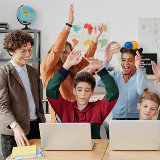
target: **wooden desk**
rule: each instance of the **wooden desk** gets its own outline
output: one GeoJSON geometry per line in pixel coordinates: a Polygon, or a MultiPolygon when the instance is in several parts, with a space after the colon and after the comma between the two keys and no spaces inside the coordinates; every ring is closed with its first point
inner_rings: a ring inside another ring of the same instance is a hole
{"type": "MultiPolygon", "coordinates": [[[[92,151],[46,151],[42,150],[44,154],[44,157],[38,157],[38,159],[50,160],[52,159],[65,160],[63,159],[74,160],[102,160],[103,157],[108,145],[109,141],[106,139],[93,139],[92,141],[96,142],[95,143],[93,147],[92,151]]],[[[34,139],[30,140],[30,142],[31,145],[36,145],[40,147],[42,149],[41,143],[40,139],[34,139]]],[[[8,160],[13,160],[10,155],[7,159],[8,160]]],[[[27,160],[35,160],[34,158],[32,159],[24,159],[27,160]]]]}
{"type": "Polygon", "coordinates": [[[160,150],[158,151],[111,151],[109,148],[109,144],[107,148],[107,149],[103,158],[103,160],[160,160],[160,150]]]}

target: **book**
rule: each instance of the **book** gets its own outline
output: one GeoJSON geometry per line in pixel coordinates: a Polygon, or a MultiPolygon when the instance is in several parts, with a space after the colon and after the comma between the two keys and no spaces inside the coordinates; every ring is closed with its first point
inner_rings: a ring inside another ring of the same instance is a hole
{"type": "Polygon", "coordinates": [[[0,22],[0,25],[7,25],[9,23],[5,22],[0,22]]]}
{"type": "Polygon", "coordinates": [[[36,152],[37,148],[36,145],[32,145],[30,146],[17,147],[13,147],[12,154],[11,153],[11,158],[23,157],[36,156],[36,152]]]}
{"type": "Polygon", "coordinates": [[[9,27],[8,23],[7,25],[4,25],[0,24],[0,28],[9,28],[9,27]]]}
{"type": "Polygon", "coordinates": [[[15,158],[15,160],[25,159],[32,158],[40,157],[44,156],[44,154],[41,149],[37,146],[37,155],[36,156],[22,157],[15,158]]]}
{"type": "Polygon", "coordinates": [[[0,30],[8,30],[8,28],[0,28],[0,30]]]}

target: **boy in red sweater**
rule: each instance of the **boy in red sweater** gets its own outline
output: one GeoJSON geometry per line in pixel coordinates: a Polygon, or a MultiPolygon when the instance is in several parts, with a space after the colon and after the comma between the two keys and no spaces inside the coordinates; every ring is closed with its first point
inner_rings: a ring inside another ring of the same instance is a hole
{"type": "Polygon", "coordinates": [[[49,82],[46,89],[47,99],[48,97],[49,102],[61,120],[62,122],[71,123],[91,123],[91,131],[92,139],[100,139],[100,133],[99,135],[100,127],[100,126],[111,111],[116,103],[118,98],[119,94],[118,88],[113,78],[109,75],[107,70],[105,69],[103,65],[98,59],[92,58],[88,58],[82,57],[85,58],[91,65],[90,69],[91,68],[93,69],[98,68],[99,71],[98,74],[101,78],[103,83],[104,83],[105,87],[107,93],[106,94],[102,100],[98,100],[94,102],[89,102],[90,97],[93,95],[94,91],[95,83],[95,79],[90,73],[86,72],[81,72],[75,76],[73,83],[74,87],[73,92],[76,97],[77,101],[73,101],[73,102],[66,100],[62,97],[59,91],[59,88],[62,82],[66,79],[70,72],[69,69],[71,66],[76,65],[81,61],[80,57],[81,55],[80,51],[76,51],[72,50],[68,57],[66,61],[63,66],[57,71],[53,77],[49,82]]]}

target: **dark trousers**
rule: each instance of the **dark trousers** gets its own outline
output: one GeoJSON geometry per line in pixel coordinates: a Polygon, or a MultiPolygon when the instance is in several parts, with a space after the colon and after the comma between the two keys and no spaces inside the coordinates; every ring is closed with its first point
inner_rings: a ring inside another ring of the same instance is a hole
{"type": "MultiPolygon", "coordinates": [[[[2,151],[4,159],[5,160],[6,160],[7,157],[11,155],[13,147],[16,147],[17,146],[16,142],[14,138],[14,136],[7,135],[1,134],[1,141],[2,151]]],[[[28,140],[33,139],[38,139],[40,138],[39,125],[40,119],[36,120],[38,121],[30,121],[30,131],[27,136],[27,138],[28,140]]]]}

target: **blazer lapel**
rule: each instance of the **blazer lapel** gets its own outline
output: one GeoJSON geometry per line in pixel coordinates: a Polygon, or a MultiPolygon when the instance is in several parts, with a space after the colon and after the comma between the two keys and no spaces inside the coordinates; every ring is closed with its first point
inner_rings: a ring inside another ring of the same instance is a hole
{"type": "Polygon", "coordinates": [[[28,75],[29,81],[32,94],[33,96],[33,91],[32,78],[32,68],[31,68],[27,65],[26,64],[28,75]]]}
{"type": "Polygon", "coordinates": [[[18,74],[16,70],[12,64],[11,63],[10,61],[9,63],[9,67],[10,69],[12,74],[15,78],[20,84],[24,89],[24,86],[21,80],[21,79],[18,74]]]}

